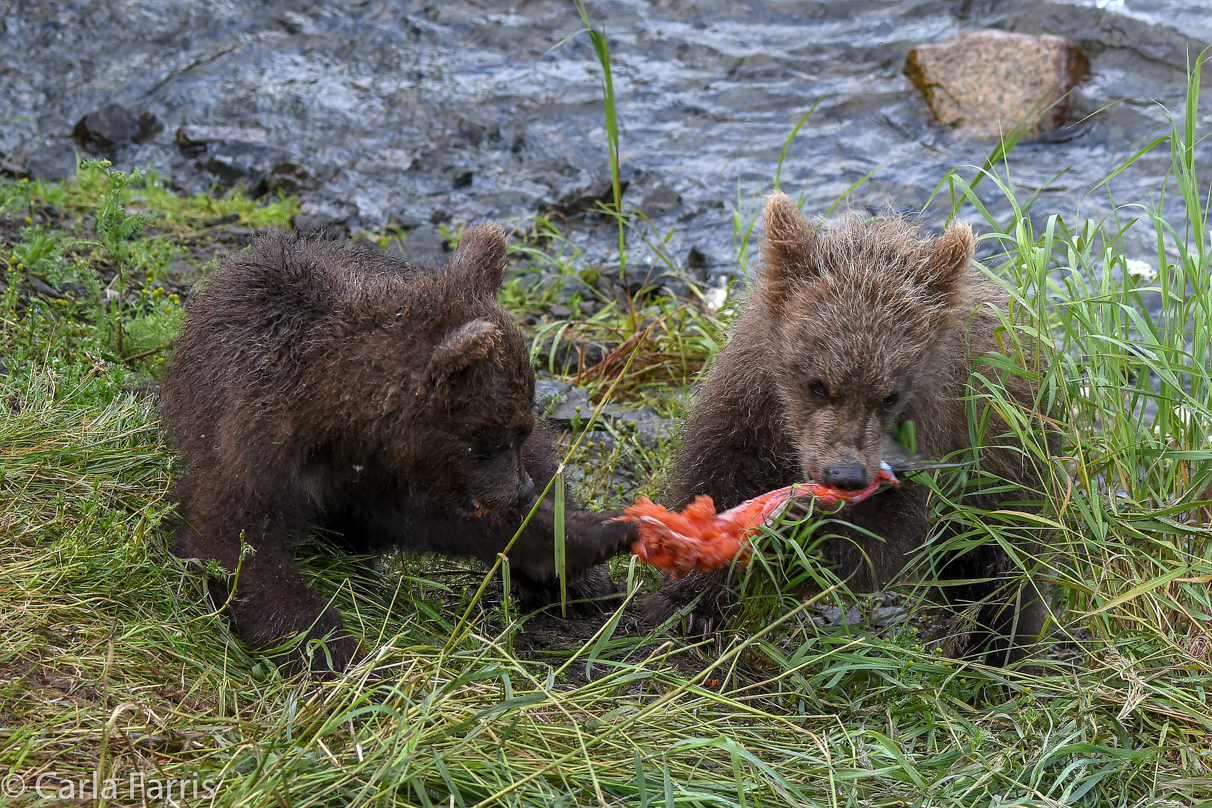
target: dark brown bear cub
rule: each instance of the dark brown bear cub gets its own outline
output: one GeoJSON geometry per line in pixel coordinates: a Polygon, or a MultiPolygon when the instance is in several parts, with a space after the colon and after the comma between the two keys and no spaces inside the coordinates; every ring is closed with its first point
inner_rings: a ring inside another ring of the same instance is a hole
{"type": "MultiPolygon", "coordinates": [[[[864,222],[855,217],[813,226],[789,198],[779,192],[765,205],[764,271],[696,400],[685,430],[683,451],[676,463],[669,505],[683,507],[699,494],[710,495],[721,510],[772,489],[807,480],[858,490],[876,478],[888,437],[898,424],[913,420],[920,454],[937,459],[973,447],[964,397],[970,395],[971,357],[998,349],[997,320],[983,305],[1005,306],[1004,294],[972,265],[974,241],[969,227],[956,223],[936,240],[924,240],[904,222],[893,217],[864,222]]],[[[1001,664],[1030,652],[1042,628],[1044,612],[1037,586],[1007,581],[1015,566],[992,539],[975,550],[951,558],[940,577],[968,583],[943,588],[953,608],[980,610],[975,625],[952,651],[981,650],[1001,664]]],[[[844,510],[838,517],[859,529],[844,528],[821,546],[826,560],[857,590],[893,581],[926,540],[929,527],[926,490],[910,481],[844,510]]],[[[1038,498],[1040,478],[1015,441],[1003,437],[1006,425],[995,417],[987,430],[980,466],[1020,490],[975,494],[965,502],[995,510],[1001,501],[1038,498]]],[[[693,575],[668,585],[646,603],[651,619],[666,618],[701,595],[699,616],[712,620],[728,609],[721,576],[693,575]]],[[[1017,376],[1006,380],[1007,388],[1026,411],[1035,406],[1031,389],[1017,376]]]]}
{"type": "MultiPolygon", "coordinates": [[[[358,642],[343,628],[340,616],[306,585],[291,553],[291,543],[312,524],[332,528],[356,554],[392,547],[433,550],[490,560],[503,550],[556,470],[551,441],[535,428],[533,375],[524,338],[495,298],[504,273],[506,238],[494,225],[469,229],[445,269],[419,268],[372,250],[278,234],[264,236],[248,254],[233,257],[192,301],[162,388],[165,420],[184,460],[178,556],[216,561],[230,573],[238,568],[242,539],[255,551],[244,558],[228,613],[241,636],[254,647],[271,647],[297,635],[326,641],[326,652],[307,657],[307,642],[288,664],[292,669],[341,670],[358,654],[358,642]]],[[[630,528],[583,511],[566,515],[566,565],[574,596],[601,590],[605,571],[590,569],[629,546],[634,536],[630,528]]],[[[514,580],[530,600],[548,598],[555,581],[552,509],[544,503],[508,555],[514,580]]],[[[225,582],[215,581],[212,590],[221,604],[230,595],[225,582]]]]}

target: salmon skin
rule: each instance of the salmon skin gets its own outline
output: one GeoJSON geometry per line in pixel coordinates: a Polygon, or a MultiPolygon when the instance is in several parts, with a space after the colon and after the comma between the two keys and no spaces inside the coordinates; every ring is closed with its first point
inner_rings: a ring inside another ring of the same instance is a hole
{"type": "Polygon", "coordinates": [[[709,572],[730,565],[734,559],[747,564],[750,551],[749,540],[770,518],[780,515],[792,499],[809,496],[826,505],[858,503],[884,487],[900,485],[889,464],[883,463],[875,481],[863,490],[848,491],[816,483],[796,484],[762,494],[718,515],[711,496],[699,496],[681,512],[672,512],[642,496],[616,520],[636,523],[640,537],[632,546],[633,553],[645,562],[671,573],[677,579],[691,571],[709,572]]]}

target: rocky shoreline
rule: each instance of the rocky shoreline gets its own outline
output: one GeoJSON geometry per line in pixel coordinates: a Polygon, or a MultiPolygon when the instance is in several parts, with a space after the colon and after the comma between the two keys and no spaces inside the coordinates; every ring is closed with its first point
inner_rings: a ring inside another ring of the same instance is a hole
{"type": "MultiPolygon", "coordinates": [[[[548,216],[597,263],[618,263],[610,222],[592,211],[609,193],[599,71],[571,3],[543,0],[515,9],[485,10],[468,1],[443,4],[233,3],[144,0],[119,16],[99,0],[73,4],[16,4],[0,26],[0,73],[12,89],[0,100],[0,153],[9,172],[54,179],[72,171],[76,150],[92,149],[122,168],[153,166],[182,194],[241,185],[255,194],[297,194],[302,200],[295,227],[341,235],[393,228],[408,235],[414,251],[431,254],[443,249],[442,224],[548,216]]],[[[742,10],[715,3],[609,1],[589,9],[610,39],[621,132],[624,203],[646,216],[628,235],[634,266],[664,263],[705,285],[744,272],[735,237],[754,213],[753,203],[781,169],[783,187],[805,191],[805,208],[817,213],[866,176],[847,204],[872,210],[921,208],[951,167],[984,164],[990,146],[942,123],[903,73],[910,52],[972,30],[1063,36],[1089,57],[1090,75],[1066,102],[1068,124],[1018,145],[1013,163],[1016,183],[1044,194],[1048,213],[1104,205],[1084,196],[1114,167],[1169,128],[1161,108],[1180,108],[1186,59],[1212,40],[1212,12],[1182,0],[1136,0],[1128,5],[1062,0],[945,4],[924,0],[874,7],[824,2],[798,10],[767,1],[742,10]],[[797,120],[821,102],[793,144],[785,142],[797,120]]],[[[1120,198],[1149,198],[1164,173],[1164,155],[1147,155],[1114,179],[1111,190],[1120,198]]],[[[939,225],[947,211],[935,206],[924,218],[939,225]]],[[[1001,216],[994,188],[981,191],[1001,216]]]]}

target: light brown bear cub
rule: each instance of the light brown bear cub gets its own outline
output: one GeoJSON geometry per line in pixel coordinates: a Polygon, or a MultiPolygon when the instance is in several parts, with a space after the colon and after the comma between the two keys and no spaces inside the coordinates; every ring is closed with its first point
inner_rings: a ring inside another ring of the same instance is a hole
{"type": "MultiPolygon", "coordinates": [[[[683,450],[676,463],[669,505],[683,507],[700,494],[710,495],[722,510],[771,489],[809,480],[860,490],[876,477],[890,432],[900,423],[914,421],[919,454],[936,459],[972,448],[965,396],[970,395],[971,356],[997,350],[997,318],[983,304],[1005,305],[1004,293],[973,265],[974,236],[966,225],[955,224],[936,240],[925,240],[900,218],[849,218],[813,225],[787,196],[777,192],[765,205],[764,272],[737,320],[731,341],[716,359],[685,428],[683,450]]],[[[1043,625],[1044,609],[1036,586],[1006,586],[1014,565],[994,541],[948,560],[942,577],[973,582],[944,588],[944,595],[956,609],[983,602],[975,626],[952,651],[980,650],[999,664],[1016,660],[1033,649],[1043,625]]],[[[926,490],[910,481],[844,510],[838,517],[862,530],[843,529],[821,547],[827,561],[858,590],[893,581],[926,540],[929,527],[926,490]]],[[[992,510],[1002,501],[1038,498],[1039,476],[1016,443],[1003,437],[1005,423],[993,418],[981,456],[981,468],[1024,489],[974,495],[965,501],[992,510]]],[[[714,620],[729,608],[722,575],[695,575],[668,584],[646,603],[650,619],[664,619],[702,595],[696,614],[714,620]]],[[[1032,390],[1017,376],[1006,380],[1008,389],[1023,407],[1033,407],[1032,390]]]]}
{"type": "MultiPolygon", "coordinates": [[[[240,577],[227,611],[241,637],[255,647],[273,646],[292,637],[327,638],[327,653],[308,657],[304,643],[287,666],[322,673],[341,669],[357,656],[359,645],[335,611],[305,583],[291,547],[312,524],[327,527],[354,554],[395,547],[440,551],[492,561],[507,545],[556,470],[552,441],[535,425],[534,378],[524,338],[495,298],[504,272],[506,239],[498,227],[485,225],[467,231],[445,268],[414,266],[377,251],[279,233],[265,236],[248,253],[232,257],[191,304],[162,388],[165,421],[185,462],[177,555],[217,562],[240,577]],[[242,540],[256,552],[240,561],[242,540]]],[[[635,530],[586,511],[566,513],[566,564],[572,597],[600,595],[614,588],[598,564],[629,547],[635,530]]],[[[554,514],[548,498],[509,552],[513,580],[527,601],[543,603],[557,591],[553,541],[554,514]]],[[[211,582],[218,603],[229,598],[229,579],[211,582]]]]}

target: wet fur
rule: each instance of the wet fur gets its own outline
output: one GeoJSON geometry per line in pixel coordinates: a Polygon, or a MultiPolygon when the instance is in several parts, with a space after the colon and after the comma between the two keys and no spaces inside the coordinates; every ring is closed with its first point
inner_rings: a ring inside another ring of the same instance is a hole
{"type": "MultiPolygon", "coordinates": [[[[494,225],[468,230],[445,269],[418,267],[369,249],[275,233],[261,238],[249,252],[231,258],[192,301],[162,387],[165,422],[186,465],[179,491],[181,523],[175,552],[182,557],[216,561],[229,573],[240,567],[237,589],[227,612],[245,642],[266,649],[298,636],[325,639],[332,665],[320,653],[309,661],[303,643],[286,663],[290,669],[340,670],[359,655],[359,642],[344,627],[340,616],[305,583],[292,553],[293,543],[313,525],[332,528],[350,552],[369,553],[393,547],[449,553],[492,561],[504,548],[556,470],[552,442],[534,423],[534,378],[523,337],[496,299],[504,268],[505,236],[494,225]],[[241,537],[255,552],[240,562],[241,537]]],[[[566,557],[574,595],[603,595],[614,587],[597,565],[630,545],[632,529],[589,512],[567,512],[566,557]]],[[[509,553],[513,580],[529,602],[545,602],[555,590],[552,507],[544,503],[509,553]]],[[[211,587],[218,604],[230,595],[226,580],[215,580],[211,587]]]]}
{"type": "MultiPolygon", "coordinates": [[[[787,196],[776,194],[765,206],[767,233],[761,279],[739,316],[730,342],[718,357],[693,405],[674,472],[670,503],[681,508],[699,494],[709,494],[721,510],[771,489],[823,476],[831,468],[860,468],[868,481],[877,473],[886,437],[896,424],[914,420],[920,455],[936,459],[972,448],[964,396],[970,393],[971,356],[997,350],[997,319],[984,305],[1006,306],[1005,293],[972,266],[973,236],[966,225],[954,224],[940,238],[929,241],[898,217],[809,223],[787,196]]],[[[884,539],[879,541],[858,530],[843,530],[821,548],[827,562],[858,591],[896,580],[930,531],[925,489],[909,481],[843,511],[839,517],[884,539]]],[[[1000,581],[945,588],[944,595],[954,609],[980,608],[974,628],[964,629],[948,649],[953,653],[976,652],[997,663],[1010,663],[1031,652],[1044,625],[1040,582],[1007,592],[1000,581]]],[[[700,598],[696,613],[709,624],[730,612],[725,575],[695,575],[668,583],[645,603],[650,620],[663,621],[700,598]]],[[[1016,568],[995,542],[946,560],[944,579],[996,578],[1016,568]]],[[[1040,475],[1012,442],[982,448],[982,469],[1038,492],[1040,475]]],[[[1039,495],[1014,491],[1002,495],[974,493],[966,502],[993,510],[1004,500],[1030,499],[1039,495]]],[[[1025,408],[1033,407],[1032,389],[1018,376],[1006,380],[1009,391],[1025,408]]],[[[1006,425],[994,418],[987,435],[996,444],[1006,425]]],[[[1037,556],[1037,547],[1020,548],[1037,556]]]]}

